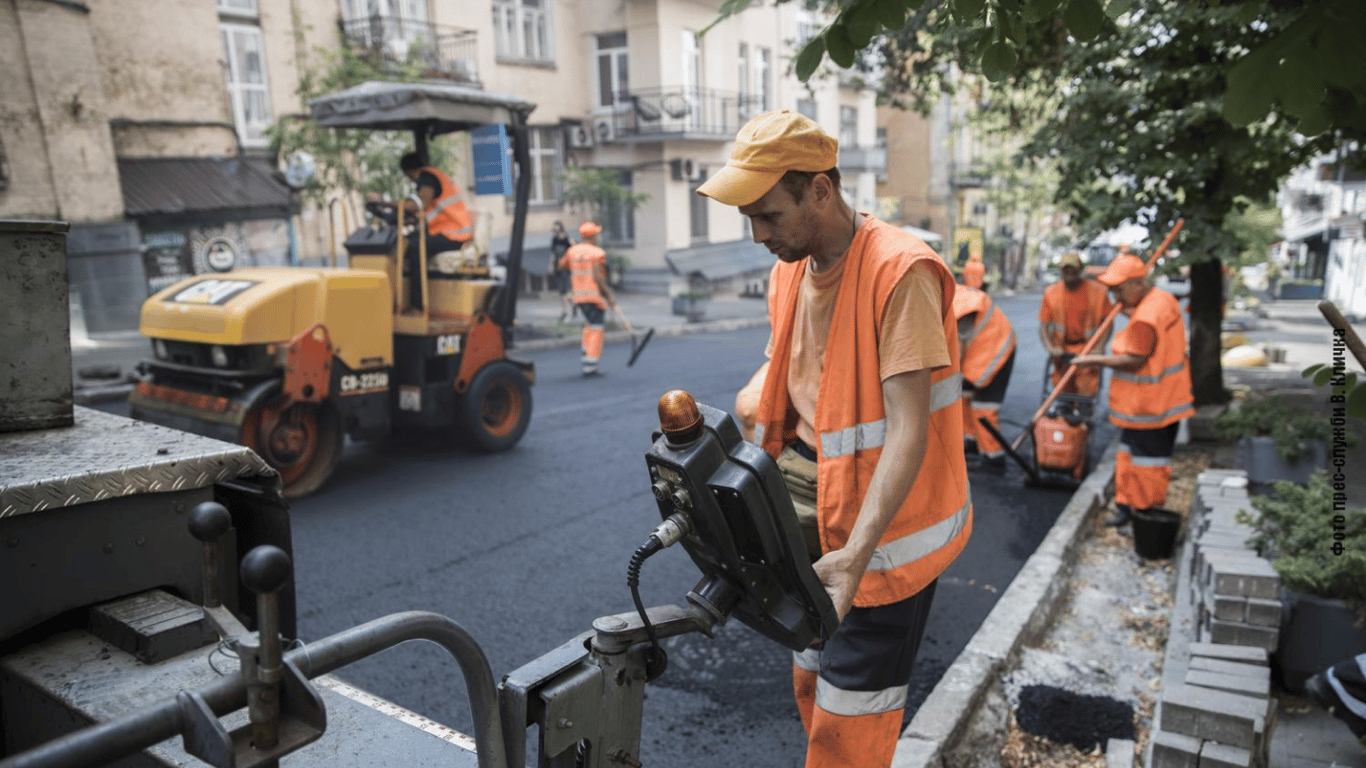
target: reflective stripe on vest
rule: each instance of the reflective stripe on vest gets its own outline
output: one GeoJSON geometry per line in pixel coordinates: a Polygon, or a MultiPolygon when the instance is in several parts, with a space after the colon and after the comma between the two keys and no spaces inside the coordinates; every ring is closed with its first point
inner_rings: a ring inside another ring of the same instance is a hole
{"type": "Polygon", "coordinates": [[[1165,377],[1178,373],[1187,367],[1184,359],[1179,363],[1175,364],[1155,375],[1140,375],[1118,370],[1113,373],[1114,378],[1141,384],[1155,384],[1160,382],[1165,377]]]}
{"type": "MultiPolygon", "coordinates": [[[[886,434],[886,419],[881,419],[876,421],[857,425],[833,432],[823,433],[819,436],[821,455],[827,458],[837,458],[851,454],[858,450],[884,446],[886,434]]],[[[930,400],[930,413],[958,403],[961,397],[961,375],[956,373],[931,385],[930,400]]]]}
{"type": "Polygon", "coordinates": [[[851,691],[840,689],[822,678],[817,679],[815,704],[821,709],[832,714],[851,717],[879,714],[904,709],[909,685],[897,686],[877,691],[851,691]]]}
{"type": "Polygon", "coordinates": [[[809,648],[799,652],[794,651],[793,656],[793,663],[798,668],[808,672],[819,672],[821,661],[821,650],[813,648],[809,648]]]}
{"type": "Polygon", "coordinates": [[[596,273],[596,264],[605,262],[605,253],[599,248],[589,243],[579,243],[571,247],[563,258],[568,261],[571,273],[572,300],[576,303],[590,303],[605,308],[606,304],[602,298],[597,284],[596,273]]]}
{"type": "MultiPolygon", "coordinates": [[[[857,232],[846,256],[832,314],[814,423],[820,454],[817,465],[817,520],[822,548],[828,552],[846,545],[883,452],[887,433],[878,350],[878,333],[886,304],[900,281],[916,262],[929,264],[940,286],[942,332],[951,364],[929,372],[931,409],[926,426],[926,453],[912,487],[884,532],[853,600],[858,607],[884,605],[909,598],[936,578],[961,551],[970,535],[972,518],[965,463],[962,458],[963,418],[957,407],[961,385],[956,324],[951,308],[955,287],[946,265],[923,242],[870,216],[857,232]]],[[[794,263],[777,262],[771,272],[769,306],[773,343],[770,365],[756,415],[756,435],[764,450],[775,458],[796,435],[797,416],[786,387],[800,286],[807,265],[804,260],[794,263]]]]}
{"type": "Polygon", "coordinates": [[[1141,425],[1153,425],[1150,427],[1138,427],[1142,428],[1151,428],[1157,426],[1166,426],[1179,414],[1184,411],[1190,411],[1194,408],[1189,400],[1170,408],[1160,414],[1137,414],[1127,413],[1111,406],[1111,414],[1113,418],[1121,419],[1141,425]]]}

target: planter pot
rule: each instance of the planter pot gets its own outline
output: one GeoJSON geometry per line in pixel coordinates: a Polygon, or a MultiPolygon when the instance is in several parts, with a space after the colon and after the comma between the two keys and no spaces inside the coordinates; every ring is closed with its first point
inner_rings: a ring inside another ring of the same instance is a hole
{"type": "Polygon", "coordinates": [[[705,316],[709,300],[693,298],[682,296],[674,296],[672,300],[672,314],[682,316],[693,322],[702,320],[705,316]]]}
{"type": "Polygon", "coordinates": [[[1285,461],[1281,456],[1273,439],[1266,437],[1242,437],[1238,444],[1238,463],[1246,471],[1248,482],[1264,484],[1274,480],[1287,480],[1306,485],[1314,469],[1327,467],[1327,445],[1321,440],[1309,441],[1310,454],[1293,463],[1285,461]]]}
{"type": "Polygon", "coordinates": [[[1321,285],[1293,284],[1281,284],[1279,287],[1279,298],[1284,299],[1318,299],[1322,298],[1323,287],[1321,285]]]}
{"type": "Polygon", "coordinates": [[[1306,678],[1341,661],[1366,651],[1366,626],[1357,626],[1358,614],[1347,602],[1322,598],[1282,589],[1281,593],[1282,609],[1279,642],[1273,658],[1281,687],[1293,693],[1303,693],[1306,678]]]}

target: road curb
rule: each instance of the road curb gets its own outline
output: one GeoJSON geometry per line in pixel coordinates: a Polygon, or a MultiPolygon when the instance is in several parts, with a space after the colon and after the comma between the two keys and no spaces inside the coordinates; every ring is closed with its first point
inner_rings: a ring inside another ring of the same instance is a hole
{"type": "Polygon", "coordinates": [[[1052,528],[1009,585],[966,646],[936,685],[900,736],[892,764],[893,768],[943,768],[946,758],[957,746],[983,702],[989,687],[1012,665],[1021,647],[1042,637],[1051,623],[1076,560],[1077,551],[1089,521],[1111,496],[1117,437],[1062,511],[1052,528]]]}

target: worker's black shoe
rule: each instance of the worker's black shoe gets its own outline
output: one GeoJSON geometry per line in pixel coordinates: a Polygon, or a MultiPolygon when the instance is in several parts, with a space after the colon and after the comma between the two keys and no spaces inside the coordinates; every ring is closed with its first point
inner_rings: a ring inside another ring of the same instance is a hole
{"type": "Polygon", "coordinates": [[[1116,505],[1116,512],[1104,521],[1107,526],[1119,527],[1129,523],[1131,518],[1130,509],[1128,505],[1116,505]]]}
{"type": "Polygon", "coordinates": [[[1004,474],[1006,471],[1006,458],[1003,454],[999,456],[983,456],[979,463],[978,468],[985,472],[993,474],[1004,474]]]}
{"type": "Polygon", "coordinates": [[[1366,720],[1347,707],[1327,678],[1327,669],[1310,677],[1305,684],[1305,691],[1311,700],[1330,714],[1344,722],[1363,745],[1366,746],[1366,720]]]}

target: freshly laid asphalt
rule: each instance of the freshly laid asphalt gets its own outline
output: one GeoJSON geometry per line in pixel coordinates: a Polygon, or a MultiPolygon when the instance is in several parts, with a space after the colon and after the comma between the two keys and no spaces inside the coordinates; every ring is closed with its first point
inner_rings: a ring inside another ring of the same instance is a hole
{"type": "MultiPolygon", "coordinates": [[[[1062,597],[1070,569],[1065,552],[1082,540],[1112,492],[1113,444],[1064,510],[1041,545],[1029,559],[968,644],[906,728],[894,764],[898,766],[936,766],[975,712],[988,677],[1003,673],[1002,665],[1016,656],[1024,637],[1037,630],[1038,617],[1048,615],[1043,606],[1062,597]]],[[[1233,309],[1224,328],[1243,333],[1251,346],[1273,345],[1284,350],[1284,361],[1259,368],[1225,369],[1226,382],[1260,388],[1303,385],[1298,372],[1310,363],[1332,363],[1332,332],[1317,310],[1315,301],[1279,301],[1265,303],[1257,312],[1233,309]]],[[[72,339],[74,400],[81,405],[127,397],[136,364],[150,353],[148,341],[135,332],[88,335],[78,317],[74,317],[72,339]]],[[[716,296],[709,302],[704,319],[694,322],[673,313],[669,296],[618,293],[619,306],[638,335],[652,327],[658,336],[767,326],[766,304],[760,297],[716,296]]],[[[1366,767],[1366,749],[1344,760],[1340,746],[1347,727],[1313,706],[1281,719],[1272,735],[1271,756],[1293,754],[1300,765],[1366,767]]],[[[515,345],[522,350],[578,345],[579,324],[561,321],[558,295],[519,297],[515,345]]],[[[617,317],[609,314],[608,341],[625,341],[631,337],[617,317]]]]}

